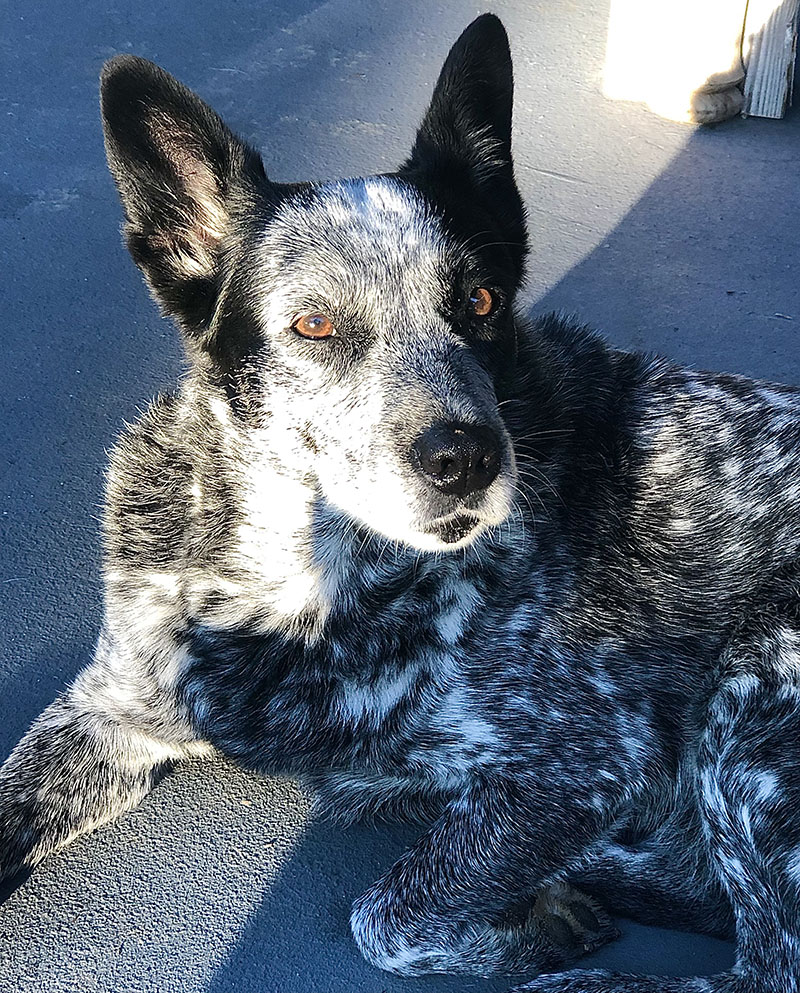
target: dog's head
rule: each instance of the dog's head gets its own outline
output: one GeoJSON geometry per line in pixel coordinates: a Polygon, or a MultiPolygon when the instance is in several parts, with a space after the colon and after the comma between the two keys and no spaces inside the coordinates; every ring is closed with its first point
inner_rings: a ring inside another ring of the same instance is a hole
{"type": "Polygon", "coordinates": [[[237,138],[208,106],[157,66],[136,57],[119,56],[107,63],[102,76],[102,107],[108,159],[126,211],[128,247],[161,305],[180,325],[196,375],[224,396],[232,418],[287,470],[312,480],[324,500],[383,535],[426,551],[457,548],[506,519],[517,479],[512,448],[497,406],[513,368],[517,336],[512,303],[522,278],[525,244],[524,210],[514,180],[511,153],[512,69],[506,34],[497,18],[484,14],[461,35],[448,56],[408,160],[395,174],[321,184],[276,184],[267,179],[259,155],[237,138]]]}

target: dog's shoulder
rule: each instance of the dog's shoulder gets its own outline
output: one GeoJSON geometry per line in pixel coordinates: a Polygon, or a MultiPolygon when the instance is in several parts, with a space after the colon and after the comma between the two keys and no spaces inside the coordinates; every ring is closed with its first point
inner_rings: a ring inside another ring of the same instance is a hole
{"type": "Polygon", "coordinates": [[[180,402],[178,395],[162,394],[156,398],[136,421],[126,425],[112,452],[106,479],[106,498],[104,522],[106,557],[117,567],[128,565],[133,568],[161,568],[179,559],[183,537],[183,520],[191,469],[186,440],[187,428],[179,418],[180,402]]]}

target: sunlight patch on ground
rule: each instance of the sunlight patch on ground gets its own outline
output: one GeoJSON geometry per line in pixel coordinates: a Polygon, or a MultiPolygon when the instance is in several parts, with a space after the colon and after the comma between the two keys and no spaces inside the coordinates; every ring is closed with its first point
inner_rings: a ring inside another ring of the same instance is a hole
{"type": "Polygon", "coordinates": [[[643,3],[639,0],[611,0],[606,58],[603,79],[603,92],[609,99],[645,102],[655,113],[676,121],[697,121],[695,105],[698,91],[718,93],[736,86],[745,76],[741,60],[741,42],[746,6],[745,0],[674,0],[669,4],[643,3]]]}

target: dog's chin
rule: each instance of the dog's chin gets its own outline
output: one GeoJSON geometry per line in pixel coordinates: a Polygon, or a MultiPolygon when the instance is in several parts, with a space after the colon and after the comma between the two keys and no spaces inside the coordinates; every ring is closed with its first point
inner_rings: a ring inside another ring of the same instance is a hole
{"type": "Polygon", "coordinates": [[[417,549],[424,551],[445,552],[460,550],[469,546],[487,529],[489,524],[474,514],[468,513],[455,513],[431,521],[407,536],[406,543],[417,549]]]}
{"type": "Polygon", "coordinates": [[[478,507],[455,506],[449,513],[441,513],[441,503],[436,507],[436,501],[422,500],[415,506],[400,500],[373,502],[363,507],[363,492],[354,504],[362,503],[360,507],[330,501],[331,507],[336,507],[371,531],[376,537],[416,551],[442,553],[462,550],[473,544],[483,535],[504,523],[513,510],[512,485],[507,484],[492,491],[490,498],[477,501],[478,507]]]}
{"type": "Polygon", "coordinates": [[[445,546],[455,547],[470,543],[476,537],[478,532],[483,529],[481,520],[476,515],[465,513],[458,513],[433,522],[427,531],[445,546]]]}

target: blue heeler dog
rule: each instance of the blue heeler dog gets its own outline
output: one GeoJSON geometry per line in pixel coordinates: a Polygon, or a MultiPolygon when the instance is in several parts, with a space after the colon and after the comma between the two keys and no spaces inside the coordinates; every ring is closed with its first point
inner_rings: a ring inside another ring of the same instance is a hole
{"type": "Polygon", "coordinates": [[[108,158],[124,204],[129,249],[163,308],[180,325],[191,369],[175,394],[160,398],[118,442],[107,483],[105,618],[94,660],[27,733],[0,771],[1,870],[7,877],[137,804],[168,764],[217,750],[248,767],[304,777],[335,816],[412,815],[430,822],[420,840],[353,905],[352,930],[362,952],[376,966],[406,974],[439,971],[472,974],[547,972],[615,935],[602,905],[641,920],[738,937],[735,969],[707,979],[621,976],[595,970],[540,975],[521,989],[555,993],[791,993],[800,984],[800,391],[687,370],[660,359],[610,350],[595,335],[551,317],[528,325],[513,310],[525,258],[524,214],[511,162],[512,70],[501,22],[486,14],[468,28],[450,51],[408,161],[392,175],[319,184],[272,184],[259,158],[199,99],[156,66],[130,55],[111,59],[102,76],[102,103],[108,158]]]}

